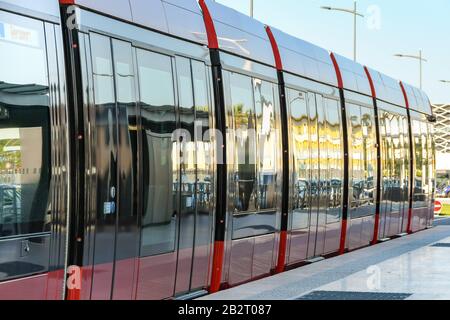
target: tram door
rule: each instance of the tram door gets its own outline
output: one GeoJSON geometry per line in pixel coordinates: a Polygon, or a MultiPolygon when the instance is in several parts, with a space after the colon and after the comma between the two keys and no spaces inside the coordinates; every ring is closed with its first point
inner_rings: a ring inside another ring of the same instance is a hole
{"type": "Polygon", "coordinates": [[[310,140],[310,156],[311,161],[310,166],[311,170],[310,175],[310,218],[307,257],[310,258],[322,255],[324,253],[326,225],[328,184],[330,183],[329,178],[327,145],[326,119],[324,105],[325,107],[323,96],[312,93],[308,93],[307,96],[309,112],[310,140]]]}
{"type": "Polygon", "coordinates": [[[136,48],[139,81],[141,129],[139,131],[141,142],[142,175],[141,207],[141,241],[137,299],[162,299],[189,294],[207,287],[209,276],[209,262],[211,250],[213,225],[211,207],[213,178],[208,139],[209,119],[209,107],[207,72],[205,63],[181,57],[175,57],[136,48]]]}
{"type": "Polygon", "coordinates": [[[83,84],[89,89],[85,93],[85,116],[85,149],[86,183],[85,202],[87,214],[85,218],[85,245],[84,262],[85,268],[82,290],[82,299],[133,299],[133,287],[137,271],[138,239],[139,232],[137,214],[137,133],[136,114],[137,109],[135,89],[135,71],[133,65],[133,52],[131,44],[92,33],[88,35],[80,35],[80,49],[83,84]]]}
{"type": "Polygon", "coordinates": [[[213,224],[211,209],[213,177],[208,130],[210,121],[207,68],[204,63],[179,57],[174,57],[133,47],[130,43],[93,33],[88,35],[80,33],[81,63],[85,96],[86,174],[86,199],[84,267],[81,298],[98,299],[162,299],[185,294],[208,286],[213,224]]]}

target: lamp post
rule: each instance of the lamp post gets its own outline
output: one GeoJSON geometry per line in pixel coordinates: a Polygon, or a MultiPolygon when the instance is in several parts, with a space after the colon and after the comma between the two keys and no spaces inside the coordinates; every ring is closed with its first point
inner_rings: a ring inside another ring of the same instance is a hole
{"type": "Polygon", "coordinates": [[[254,0],[250,0],[250,17],[252,17],[253,19],[254,15],[254,0]]]}
{"type": "Polygon", "coordinates": [[[364,15],[358,12],[357,9],[357,3],[358,2],[354,1],[354,6],[353,10],[344,8],[338,8],[327,6],[322,6],[321,9],[333,11],[338,11],[352,14],[354,19],[354,51],[354,61],[356,61],[357,57],[357,18],[358,16],[364,18],[364,15]]]}
{"type": "Polygon", "coordinates": [[[423,55],[422,50],[419,50],[419,55],[414,55],[396,54],[393,56],[401,58],[407,58],[419,60],[420,76],[420,89],[422,89],[423,85],[422,79],[423,77],[423,62],[428,62],[428,60],[424,58],[423,59],[423,55]]]}

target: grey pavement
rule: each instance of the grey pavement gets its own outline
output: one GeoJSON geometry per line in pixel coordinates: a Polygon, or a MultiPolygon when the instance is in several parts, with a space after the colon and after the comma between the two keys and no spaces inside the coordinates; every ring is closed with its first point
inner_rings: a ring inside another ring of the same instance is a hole
{"type": "Polygon", "coordinates": [[[418,233],[348,253],[344,255],[328,259],[274,276],[226,290],[200,298],[206,300],[282,300],[297,299],[312,292],[321,291],[410,294],[409,299],[450,299],[450,248],[430,246],[438,242],[450,243],[450,218],[438,218],[435,223],[435,227],[418,233]]]}

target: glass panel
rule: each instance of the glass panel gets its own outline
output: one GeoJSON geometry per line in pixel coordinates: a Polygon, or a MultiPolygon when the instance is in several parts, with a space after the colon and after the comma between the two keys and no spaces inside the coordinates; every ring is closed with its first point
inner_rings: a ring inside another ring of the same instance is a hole
{"type": "Polygon", "coordinates": [[[309,225],[310,199],[310,149],[309,118],[305,93],[292,90],[287,90],[290,113],[290,136],[293,161],[293,165],[292,188],[293,192],[292,197],[292,206],[293,210],[292,217],[292,230],[307,228],[309,225]]]}
{"type": "Polygon", "coordinates": [[[144,199],[142,223],[142,250],[141,255],[154,255],[169,252],[175,250],[176,228],[176,210],[175,206],[176,182],[176,170],[174,170],[172,133],[176,129],[174,83],[171,57],[142,50],[137,50],[141,103],[143,161],[144,199]]]}
{"type": "Polygon", "coordinates": [[[405,110],[399,111],[400,115],[381,110],[380,111],[381,116],[380,119],[382,134],[382,153],[383,175],[382,212],[390,212],[402,214],[406,213],[408,209],[409,179],[409,139],[408,124],[405,110]]]}
{"type": "Polygon", "coordinates": [[[256,212],[256,206],[255,188],[256,182],[256,148],[255,125],[255,115],[253,101],[253,93],[252,82],[249,77],[233,73],[231,73],[230,78],[231,83],[230,87],[235,131],[235,148],[234,153],[235,172],[234,181],[237,185],[236,187],[237,193],[234,207],[236,212],[256,212]]]}
{"type": "MultiPolygon", "coordinates": [[[[181,211],[187,219],[195,213],[195,207],[196,171],[195,160],[196,154],[195,150],[194,133],[195,115],[192,78],[190,61],[186,58],[176,57],[179,104],[179,111],[181,127],[185,132],[186,137],[183,137],[183,142],[181,145],[181,150],[177,150],[180,154],[181,200],[181,211]]],[[[174,163],[173,171],[177,171],[177,167],[174,163]]],[[[185,243],[183,239],[182,243],[185,243]]]]}
{"type": "Polygon", "coordinates": [[[363,200],[364,196],[364,165],[363,142],[363,135],[361,119],[361,110],[359,106],[350,104],[347,104],[347,111],[349,122],[349,136],[351,140],[349,144],[350,154],[350,187],[349,189],[350,205],[352,209],[357,208],[360,200],[363,200]]]}
{"type": "Polygon", "coordinates": [[[96,230],[95,234],[96,240],[95,252],[102,252],[101,256],[94,252],[96,262],[106,262],[114,258],[114,236],[111,232],[111,227],[115,226],[117,222],[117,204],[121,205],[111,191],[114,188],[118,188],[118,151],[117,147],[118,141],[118,118],[115,95],[111,42],[110,38],[96,34],[90,34],[91,51],[94,83],[94,105],[90,109],[90,124],[93,128],[92,133],[94,148],[88,154],[92,159],[93,168],[95,173],[95,182],[92,187],[94,195],[92,195],[94,209],[96,230]],[[113,242],[108,246],[111,250],[107,250],[101,245],[108,242],[113,242]]]}
{"type": "Polygon", "coordinates": [[[424,194],[427,195],[429,194],[429,174],[428,170],[429,162],[429,157],[428,153],[429,149],[428,144],[428,132],[427,123],[423,122],[420,123],[421,127],[421,134],[422,156],[422,171],[423,179],[424,185],[423,183],[424,194]]]}
{"type": "Polygon", "coordinates": [[[120,225],[136,224],[137,196],[136,184],[137,178],[137,123],[136,118],[137,114],[134,67],[132,56],[132,48],[130,43],[114,40],[113,41],[114,60],[117,102],[117,108],[119,123],[118,129],[119,131],[119,170],[121,171],[120,176],[124,178],[119,181],[120,200],[119,203],[120,225]]]}
{"type": "Polygon", "coordinates": [[[208,131],[210,127],[209,123],[210,119],[210,105],[208,97],[208,85],[207,70],[203,62],[192,61],[192,69],[194,89],[194,96],[196,123],[195,136],[197,178],[196,188],[197,213],[195,239],[195,257],[192,269],[193,270],[191,288],[203,288],[208,282],[208,263],[205,263],[210,255],[210,245],[212,242],[212,203],[214,180],[212,161],[212,145],[208,131]]]}
{"type": "Polygon", "coordinates": [[[382,167],[382,188],[381,213],[384,214],[391,211],[391,203],[389,199],[389,195],[391,176],[391,160],[392,158],[390,146],[390,123],[388,113],[380,109],[380,125],[381,145],[382,167]]]}
{"type": "Polygon", "coordinates": [[[349,114],[350,125],[349,126],[351,140],[351,166],[350,185],[353,187],[350,193],[351,205],[351,217],[356,218],[375,214],[376,209],[375,204],[376,170],[377,161],[376,158],[376,136],[374,110],[372,109],[356,105],[348,105],[347,107],[349,114]]]}
{"type": "Polygon", "coordinates": [[[326,222],[326,218],[328,210],[329,195],[330,187],[330,183],[328,161],[328,130],[325,112],[326,105],[322,96],[317,94],[316,95],[317,111],[318,127],[319,167],[318,192],[318,225],[323,226],[326,222]]]}
{"type": "Polygon", "coordinates": [[[430,198],[433,193],[434,185],[434,179],[433,164],[434,160],[433,149],[433,139],[431,135],[431,126],[433,125],[426,123],[427,133],[427,140],[428,160],[427,166],[428,190],[428,194],[430,198]]]}
{"type": "Polygon", "coordinates": [[[334,223],[340,221],[342,209],[343,179],[343,146],[342,144],[340,107],[338,101],[325,98],[327,115],[327,140],[329,173],[330,177],[329,186],[328,210],[327,219],[327,223],[334,223]]]}
{"type": "Polygon", "coordinates": [[[391,182],[390,199],[392,202],[392,212],[400,212],[402,209],[403,187],[402,183],[403,163],[403,155],[401,141],[399,116],[397,115],[390,114],[391,136],[392,140],[393,156],[393,162],[391,182]]]}
{"type": "Polygon", "coordinates": [[[409,147],[410,149],[409,136],[409,127],[408,123],[407,116],[403,115],[400,118],[402,129],[402,147],[403,145],[402,151],[403,157],[402,155],[403,161],[402,179],[403,195],[403,214],[407,215],[409,208],[409,191],[410,169],[410,154],[409,147]]]}
{"type": "Polygon", "coordinates": [[[361,215],[374,215],[376,211],[375,201],[376,197],[376,187],[377,183],[376,179],[377,163],[376,140],[376,131],[374,110],[369,108],[361,107],[362,132],[363,136],[363,155],[364,161],[363,168],[364,172],[363,195],[362,204],[360,201],[360,205],[365,208],[358,210],[361,215]]]}
{"type": "Polygon", "coordinates": [[[48,206],[49,189],[51,172],[50,155],[50,131],[49,92],[47,76],[47,64],[43,23],[0,11],[0,18],[0,199],[0,237],[6,237],[50,231],[50,210],[48,206]]]}
{"type": "Polygon", "coordinates": [[[258,79],[254,79],[254,88],[255,106],[257,126],[258,155],[259,163],[258,167],[259,177],[258,203],[260,210],[275,209],[277,205],[277,199],[276,195],[277,189],[277,176],[278,168],[277,163],[279,146],[277,131],[277,116],[275,108],[274,93],[274,85],[258,79]]]}
{"type": "Polygon", "coordinates": [[[430,191],[430,199],[433,203],[434,200],[436,184],[436,166],[435,159],[436,149],[434,137],[434,124],[428,124],[429,142],[430,148],[429,159],[429,163],[430,191]]]}
{"type": "Polygon", "coordinates": [[[320,164],[319,141],[319,120],[316,103],[316,95],[312,93],[307,93],[308,104],[309,118],[311,157],[311,172],[310,185],[311,203],[310,201],[311,209],[311,216],[310,225],[316,226],[319,218],[318,211],[320,191],[320,164]]]}
{"type": "Polygon", "coordinates": [[[420,121],[416,120],[412,120],[413,134],[414,143],[415,163],[414,193],[413,202],[413,208],[419,208],[426,207],[425,201],[426,196],[425,187],[426,183],[423,178],[424,174],[423,173],[423,148],[421,136],[421,125],[420,121]]]}
{"type": "MultiPolygon", "coordinates": [[[[194,93],[196,117],[196,129],[195,136],[197,155],[197,197],[199,214],[209,214],[211,203],[213,183],[213,179],[212,146],[208,132],[210,128],[209,122],[210,118],[208,97],[206,69],[204,64],[193,60],[192,67],[194,83],[194,93]]],[[[206,234],[209,230],[205,230],[206,234]]]]}

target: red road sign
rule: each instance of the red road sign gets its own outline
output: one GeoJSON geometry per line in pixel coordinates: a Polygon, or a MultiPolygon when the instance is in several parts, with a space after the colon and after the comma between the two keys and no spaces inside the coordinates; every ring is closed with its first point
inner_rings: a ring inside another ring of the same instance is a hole
{"type": "Polygon", "coordinates": [[[435,206],[434,213],[436,214],[440,214],[442,210],[442,203],[439,201],[435,201],[435,206]]]}

